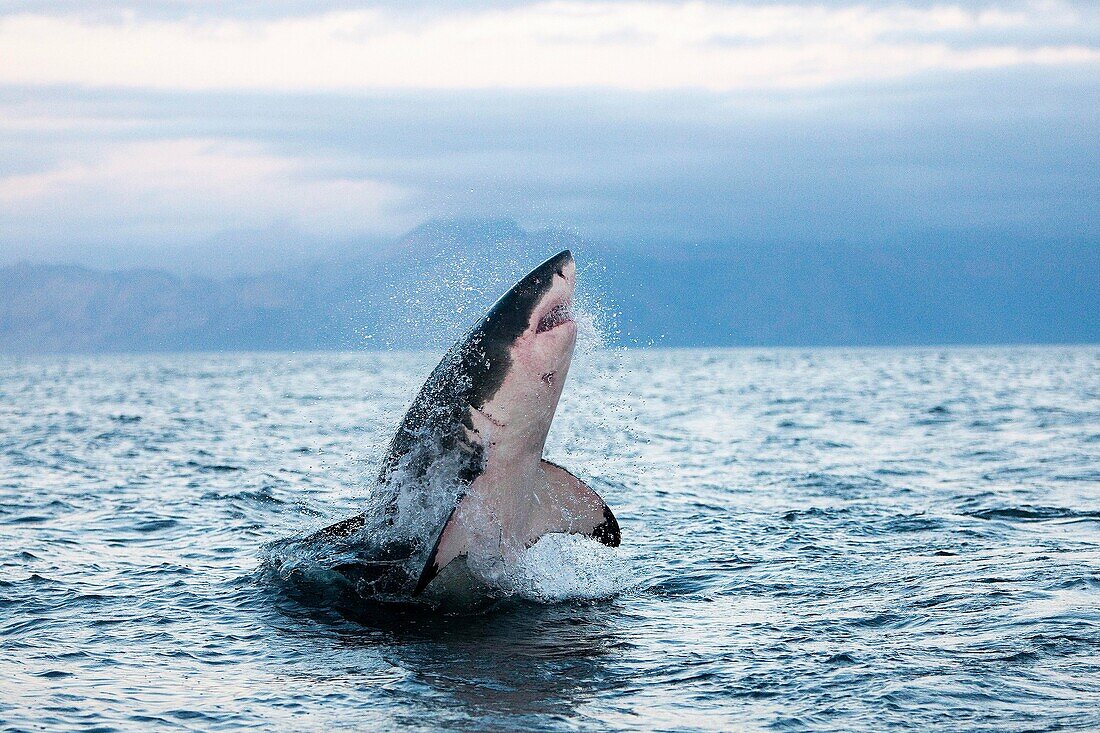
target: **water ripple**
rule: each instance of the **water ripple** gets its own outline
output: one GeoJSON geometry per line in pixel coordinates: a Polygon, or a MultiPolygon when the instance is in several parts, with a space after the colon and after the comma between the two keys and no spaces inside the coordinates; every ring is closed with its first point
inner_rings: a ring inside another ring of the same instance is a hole
{"type": "Polygon", "coordinates": [[[623,527],[624,551],[611,563],[573,569],[605,576],[600,592],[579,599],[552,569],[561,548],[542,547],[545,563],[531,567],[529,592],[482,616],[444,618],[413,612],[343,607],[332,599],[292,593],[264,573],[263,546],[356,511],[392,428],[433,362],[432,355],[335,354],[102,357],[0,360],[0,720],[5,730],[301,729],[562,730],[1096,730],[1100,724],[1100,348],[796,350],[592,352],[575,364],[547,454],[589,480],[615,509],[623,527]]]}

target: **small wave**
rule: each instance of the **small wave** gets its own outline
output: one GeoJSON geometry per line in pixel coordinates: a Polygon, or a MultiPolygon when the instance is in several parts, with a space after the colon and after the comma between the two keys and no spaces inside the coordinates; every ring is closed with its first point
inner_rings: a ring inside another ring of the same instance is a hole
{"type": "Polygon", "coordinates": [[[8,523],[13,524],[37,524],[50,521],[51,517],[50,517],[44,515],[33,514],[29,515],[26,515],[8,520],[8,523]]]}
{"type": "Polygon", "coordinates": [[[961,513],[963,515],[985,520],[998,520],[1028,522],[1065,519],[1072,520],[1095,520],[1100,519],[1100,511],[1082,511],[1059,507],[1049,507],[1024,505],[1017,507],[997,507],[961,513]]]}
{"type": "Polygon", "coordinates": [[[797,488],[812,490],[825,496],[835,496],[843,498],[859,498],[877,495],[883,491],[886,485],[883,481],[869,476],[859,475],[846,476],[821,472],[809,472],[799,476],[792,484],[797,488]]]}
{"type": "Polygon", "coordinates": [[[221,473],[236,472],[246,470],[242,467],[226,464],[209,464],[192,461],[187,461],[183,467],[194,469],[202,472],[221,473]]]}
{"type": "Polygon", "coordinates": [[[156,518],[134,524],[131,529],[141,533],[151,533],[160,531],[178,526],[179,522],[177,520],[169,518],[156,518]]]}
{"type": "Polygon", "coordinates": [[[846,507],[832,508],[834,507],[810,507],[805,509],[797,509],[788,511],[782,515],[782,520],[786,522],[793,522],[808,518],[815,518],[834,519],[849,514],[850,510],[846,507]]]}
{"type": "Polygon", "coordinates": [[[225,501],[240,501],[261,504],[285,504],[285,500],[275,496],[273,487],[265,485],[258,489],[229,492],[209,491],[202,495],[202,500],[225,501]]]}

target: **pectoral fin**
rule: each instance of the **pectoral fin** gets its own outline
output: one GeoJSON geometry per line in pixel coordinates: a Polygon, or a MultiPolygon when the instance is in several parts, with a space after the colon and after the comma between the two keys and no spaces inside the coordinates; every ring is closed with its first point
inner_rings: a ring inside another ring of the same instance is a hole
{"type": "Polygon", "coordinates": [[[555,509],[555,519],[547,528],[546,534],[556,532],[589,536],[610,547],[618,547],[621,540],[620,528],[614,514],[598,494],[582,481],[562,467],[542,459],[541,464],[550,485],[550,490],[555,509]],[[560,511],[560,521],[556,519],[560,511]]]}
{"type": "MultiPolygon", "coordinates": [[[[597,493],[565,469],[543,459],[540,466],[547,480],[547,491],[542,494],[544,500],[539,510],[527,546],[535,543],[540,536],[553,533],[576,534],[591,537],[612,548],[620,544],[620,529],[614,514],[597,493]]],[[[476,483],[454,508],[432,550],[412,594],[419,595],[438,574],[455,558],[469,554],[471,531],[475,532],[479,518],[475,516],[474,499],[477,489],[476,483]]],[[[515,518],[499,517],[507,525],[515,518]]]]}

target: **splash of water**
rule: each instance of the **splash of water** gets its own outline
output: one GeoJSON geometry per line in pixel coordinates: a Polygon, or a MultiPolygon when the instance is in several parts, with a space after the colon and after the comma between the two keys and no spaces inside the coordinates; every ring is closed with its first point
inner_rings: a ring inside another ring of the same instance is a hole
{"type": "Polygon", "coordinates": [[[502,590],[526,600],[545,603],[554,603],[578,600],[597,600],[613,597],[635,586],[628,554],[624,549],[606,547],[594,540],[578,535],[550,534],[542,537],[522,554],[503,579],[502,590]]]}

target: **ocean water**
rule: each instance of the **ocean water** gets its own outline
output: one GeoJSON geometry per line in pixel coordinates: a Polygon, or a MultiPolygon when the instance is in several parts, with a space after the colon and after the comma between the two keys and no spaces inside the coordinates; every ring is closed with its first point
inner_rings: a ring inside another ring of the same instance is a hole
{"type": "Polygon", "coordinates": [[[0,730],[71,730],[867,730],[1100,730],[1100,347],[986,349],[590,351],[577,357],[546,453],[590,482],[620,517],[624,545],[615,551],[580,540],[541,542],[528,553],[525,591],[480,616],[378,617],[294,592],[270,566],[269,544],[357,512],[393,427],[434,362],[432,355],[379,353],[112,356],[0,359],[0,730]]]}

